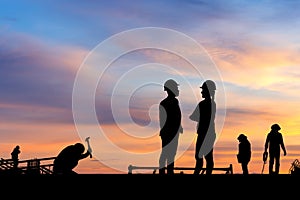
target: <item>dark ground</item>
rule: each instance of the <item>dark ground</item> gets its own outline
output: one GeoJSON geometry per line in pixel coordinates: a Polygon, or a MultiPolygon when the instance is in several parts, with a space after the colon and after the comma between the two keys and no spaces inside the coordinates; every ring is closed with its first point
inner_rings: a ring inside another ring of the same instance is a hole
{"type": "Polygon", "coordinates": [[[291,197],[299,200],[300,184],[300,176],[288,174],[271,175],[265,174],[252,174],[248,175],[236,174],[223,174],[203,175],[181,174],[169,175],[147,174],[78,174],[71,176],[39,175],[0,175],[2,193],[14,190],[16,192],[9,192],[15,196],[27,197],[25,199],[45,199],[40,197],[43,195],[49,199],[53,198],[58,199],[65,197],[69,199],[75,198],[78,199],[82,197],[86,199],[90,198],[103,199],[127,199],[131,198],[146,199],[160,199],[172,197],[176,199],[182,198],[211,199],[219,198],[226,199],[246,199],[252,198],[259,199],[274,197],[275,199],[282,198],[287,199],[291,197]]]}

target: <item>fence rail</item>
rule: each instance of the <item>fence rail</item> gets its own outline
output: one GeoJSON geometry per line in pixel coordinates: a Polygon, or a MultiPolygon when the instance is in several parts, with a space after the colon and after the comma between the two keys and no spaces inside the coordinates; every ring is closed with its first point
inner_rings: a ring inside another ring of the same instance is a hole
{"type": "MultiPolygon", "coordinates": [[[[128,174],[132,174],[133,172],[133,170],[153,170],[152,173],[152,174],[156,174],[156,171],[159,170],[159,167],[151,166],[141,166],[129,165],[128,168],[128,174]]],[[[213,171],[224,171],[226,175],[227,174],[233,174],[233,167],[231,163],[229,166],[230,167],[223,167],[213,168],[213,171]]],[[[192,167],[174,167],[174,170],[178,170],[182,171],[179,173],[184,173],[184,171],[193,171],[196,169],[192,167]]],[[[206,170],[206,168],[202,168],[200,172],[200,174],[204,174],[206,170]]]]}
{"type": "Polygon", "coordinates": [[[39,158],[20,160],[18,162],[18,166],[14,168],[14,163],[12,159],[5,159],[1,158],[0,161],[0,171],[1,173],[18,174],[52,174],[53,172],[53,162],[56,157],[48,157],[44,158],[39,158]]]}

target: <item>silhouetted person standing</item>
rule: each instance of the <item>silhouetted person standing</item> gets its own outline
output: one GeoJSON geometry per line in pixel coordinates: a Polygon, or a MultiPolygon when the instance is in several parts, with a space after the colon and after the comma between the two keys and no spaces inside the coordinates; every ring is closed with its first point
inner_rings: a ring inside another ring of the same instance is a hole
{"type": "Polygon", "coordinates": [[[238,163],[240,163],[242,168],[243,174],[249,174],[248,167],[248,163],[250,162],[251,156],[251,145],[246,135],[242,134],[240,134],[237,139],[238,139],[239,143],[238,148],[238,153],[237,155],[238,163]]]}
{"type": "Polygon", "coordinates": [[[278,124],[274,124],[271,126],[271,130],[268,134],[265,143],[265,151],[266,153],[269,148],[269,174],[279,174],[280,164],[280,150],[282,149],[284,153],[284,156],[286,156],[286,149],[284,144],[283,135],[278,131],[282,129],[281,128],[278,124]],[[275,171],[273,171],[274,161],[275,163],[275,171]]]}
{"type": "Polygon", "coordinates": [[[16,146],[15,147],[11,153],[11,158],[13,161],[13,165],[15,169],[18,167],[19,161],[19,155],[21,151],[20,150],[20,146],[18,145],[16,146]]]}
{"type": "Polygon", "coordinates": [[[89,156],[91,152],[87,151],[84,154],[85,149],[84,145],[81,143],[76,143],[76,144],[65,147],[58,155],[54,160],[53,171],[54,174],[78,174],[73,170],[78,164],[79,160],[83,159],[89,156]]]}
{"type": "Polygon", "coordinates": [[[159,174],[165,174],[165,166],[167,166],[167,174],[174,174],[174,162],[177,150],[178,144],[179,134],[184,132],[181,125],[181,111],[178,99],[176,98],[179,94],[178,83],[171,79],[168,79],[164,84],[164,89],[167,93],[167,97],[160,102],[159,107],[160,134],[162,145],[162,149],[159,160],[159,174]]]}
{"type": "Polygon", "coordinates": [[[198,122],[197,127],[197,137],[195,153],[196,164],[195,167],[194,174],[199,174],[203,166],[203,157],[206,161],[206,174],[211,174],[214,166],[213,153],[213,148],[216,137],[215,126],[215,122],[216,104],[214,100],[216,87],[215,83],[211,80],[206,80],[200,88],[203,90],[201,92],[203,100],[199,102],[197,106],[193,112],[190,116],[191,120],[198,122]]]}

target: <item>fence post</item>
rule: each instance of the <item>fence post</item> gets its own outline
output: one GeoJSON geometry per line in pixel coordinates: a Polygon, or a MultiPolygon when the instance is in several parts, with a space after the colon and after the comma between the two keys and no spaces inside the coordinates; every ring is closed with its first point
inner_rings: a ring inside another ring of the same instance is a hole
{"type": "Polygon", "coordinates": [[[128,168],[128,174],[132,174],[132,169],[133,169],[132,165],[129,165],[128,168]]]}
{"type": "Polygon", "coordinates": [[[33,160],[28,160],[27,163],[27,171],[26,173],[31,175],[34,174],[40,174],[40,161],[37,159],[31,159],[33,160]]]}

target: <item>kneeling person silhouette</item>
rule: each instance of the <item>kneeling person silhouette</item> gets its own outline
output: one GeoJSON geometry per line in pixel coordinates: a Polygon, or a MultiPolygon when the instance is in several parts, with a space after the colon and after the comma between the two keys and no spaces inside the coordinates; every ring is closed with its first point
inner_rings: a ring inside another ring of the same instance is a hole
{"type": "Polygon", "coordinates": [[[55,159],[53,164],[53,173],[56,174],[78,174],[73,170],[78,164],[79,160],[83,159],[89,156],[91,152],[87,151],[84,154],[85,149],[84,145],[81,143],[76,143],[76,144],[65,147],[58,155],[55,159]]]}

